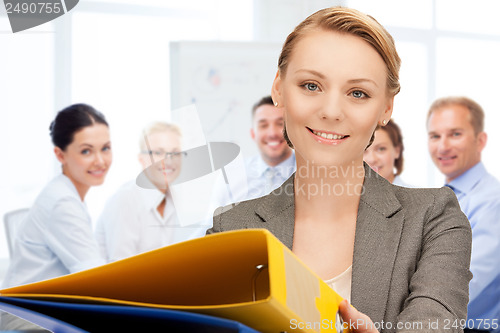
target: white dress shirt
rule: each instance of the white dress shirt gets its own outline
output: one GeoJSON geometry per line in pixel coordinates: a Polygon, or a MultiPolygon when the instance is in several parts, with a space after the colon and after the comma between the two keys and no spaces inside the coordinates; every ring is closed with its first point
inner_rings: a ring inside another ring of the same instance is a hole
{"type": "Polygon", "coordinates": [[[122,186],[107,202],[96,226],[96,237],[103,256],[110,262],[136,255],[148,251],[205,235],[206,230],[210,225],[195,225],[181,226],[178,220],[172,198],[168,191],[163,216],[159,214],[157,208],[166,195],[155,189],[145,189],[136,185],[135,181],[130,181],[122,186]]]}
{"type": "Polygon", "coordinates": [[[398,185],[398,186],[414,188],[415,186],[412,185],[407,183],[402,179],[400,175],[396,175],[393,182],[394,185],[398,185]]]}
{"type": "Polygon", "coordinates": [[[61,174],[52,180],[42,191],[35,201],[27,216],[22,222],[15,240],[11,261],[3,284],[4,288],[48,279],[91,268],[105,263],[101,256],[92,231],[91,219],[85,204],[81,199],[75,187],[69,178],[61,174]]]}

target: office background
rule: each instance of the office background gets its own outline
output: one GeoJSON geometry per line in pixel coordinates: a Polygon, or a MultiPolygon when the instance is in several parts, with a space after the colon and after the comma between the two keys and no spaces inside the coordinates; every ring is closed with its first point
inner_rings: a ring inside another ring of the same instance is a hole
{"type": "MultiPolygon", "coordinates": [[[[402,176],[407,182],[421,186],[441,186],[444,180],[428,157],[425,118],[428,107],[434,98],[446,95],[467,95],[480,103],[486,111],[486,131],[490,137],[482,158],[489,171],[500,179],[499,157],[500,133],[495,127],[500,121],[498,90],[500,74],[500,24],[496,15],[500,9],[500,2],[493,0],[480,0],[473,2],[461,0],[340,0],[336,1],[316,0],[82,0],[71,12],[51,22],[23,32],[12,34],[4,6],[0,6],[0,142],[3,161],[0,165],[0,214],[22,207],[28,207],[45,184],[61,170],[53,156],[48,127],[56,112],[67,105],[78,102],[89,103],[104,113],[110,124],[115,160],[104,185],[90,190],[86,200],[91,213],[96,219],[106,199],[124,182],[134,178],[140,171],[137,160],[138,138],[141,128],[152,120],[170,120],[176,82],[172,81],[172,72],[169,46],[171,42],[194,42],[213,43],[215,51],[218,44],[239,43],[280,45],[294,26],[314,11],[331,5],[343,5],[355,8],[372,15],[395,37],[398,50],[403,61],[401,76],[402,92],[396,97],[394,118],[402,128],[405,141],[405,170],[402,176]]],[[[9,260],[2,227],[0,231],[0,281],[9,260]]],[[[255,154],[248,131],[238,133],[246,155],[255,154]]],[[[248,90],[242,88],[237,97],[255,101],[262,96],[251,96],[248,90]]],[[[247,121],[250,129],[250,111],[240,119],[247,121]]],[[[270,91],[271,81],[267,87],[259,87],[265,91],[270,91]]]]}

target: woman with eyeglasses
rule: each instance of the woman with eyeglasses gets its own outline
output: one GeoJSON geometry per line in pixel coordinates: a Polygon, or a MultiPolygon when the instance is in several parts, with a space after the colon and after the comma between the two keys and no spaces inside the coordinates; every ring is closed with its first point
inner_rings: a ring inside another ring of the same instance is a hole
{"type": "Polygon", "coordinates": [[[91,268],[106,263],[101,256],[93,233],[91,219],[84,201],[86,195],[91,187],[101,185],[104,181],[112,161],[111,145],[108,124],[102,114],[89,105],[75,104],[60,111],[50,126],[50,133],[54,147],[55,156],[61,164],[62,172],[45,187],[35,201],[27,216],[19,227],[19,231],[15,239],[11,261],[3,286],[10,287],[43,280],[91,268]]]}
{"type": "Polygon", "coordinates": [[[162,122],[154,122],[144,129],[140,137],[139,144],[140,150],[138,158],[143,170],[139,178],[125,184],[108,200],[98,221],[96,228],[96,237],[103,255],[110,262],[179,242],[204,235],[207,227],[195,226],[182,226],[177,216],[169,186],[180,174],[183,160],[187,153],[181,150],[182,136],[180,128],[174,124],[162,122]]]}

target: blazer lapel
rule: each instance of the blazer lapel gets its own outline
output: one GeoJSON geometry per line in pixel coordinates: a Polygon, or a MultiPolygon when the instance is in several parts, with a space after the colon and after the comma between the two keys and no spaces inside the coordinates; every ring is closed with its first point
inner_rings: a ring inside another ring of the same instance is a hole
{"type": "Polygon", "coordinates": [[[353,259],[351,303],[359,310],[367,315],[375,322],[381,322],[385,315],[384,311],[385,307],[380,304],[387,304],[392,273],[402,229],[404,218],[400,203],[394,193],[394,187],[365,164],[364,192],[361,196],[358,210],[353,259]]]}
{"type": "Polygon", "coordinates": [[[253,227],[265,228],[272,232],[281,242],[291,250],[293,243],[293,237],[295,220],[294,199],[294,172],[281,186],[270,193],[265,200],[264,199],[260,205],[256,207],[255,212],[266,225],[257,225],[253,227]]]}
{"type": "MultiPolygon", "coordinates": [[[[379,305],[387,303],[391,277],[403,224],[404,218],[400,203],[394,193],[394,187],[365,164],[365,178],[358,210],[353,259],[351,303],[359,310],[366,314],[375,322],[381,322],[384,317],[384,306],[379,305]]],[[[262,200],[260,205],[256,207],[255,212],[262,221],[249,227],[268,229],[290,249],[292,249],[295,217],[294,206],[294,174],[283,185],[269,194],[266,200],[262,200]]]]}

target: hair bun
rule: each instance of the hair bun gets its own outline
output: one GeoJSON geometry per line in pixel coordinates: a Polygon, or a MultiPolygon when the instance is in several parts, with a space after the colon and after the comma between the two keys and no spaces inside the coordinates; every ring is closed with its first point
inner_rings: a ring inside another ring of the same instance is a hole
{"type": "Polygon", "coordinates": [[[49,128],[50,132],[52,132],[54,128],[55,124],[55,120],[53,120],[50,124],[49,128]]]}

